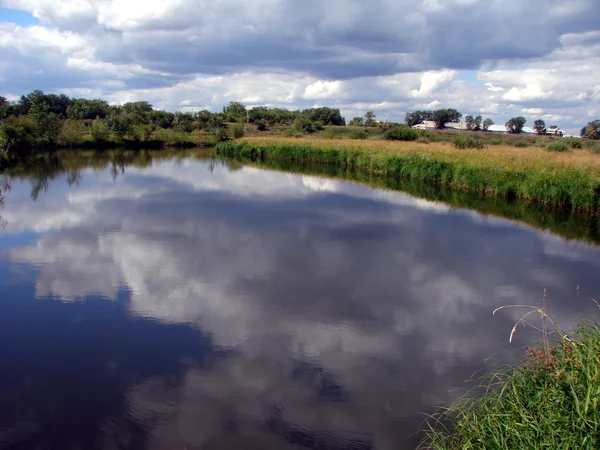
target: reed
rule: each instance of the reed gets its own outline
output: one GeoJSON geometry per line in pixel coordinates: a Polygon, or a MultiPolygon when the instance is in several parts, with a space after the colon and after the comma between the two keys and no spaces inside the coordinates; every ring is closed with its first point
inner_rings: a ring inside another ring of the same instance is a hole
{"type": "Polygon", "coordinates": [[[600,158],[588,151],[578,150],[567,153],[556,153],[533,147],[522,149],[511,146],[491,146],[484,149],[464,148],[455,148],[449,143],[431,143],[346,140],[267,138],[248,138],[235,142],[220,143],[217,147],[217,152],[222,155],[234,155],[257,159],[278,159],[357,168],[384,175],[439,183],[459,189],[481,192],[489,195],[507,198],[517,198],[572,210],[595,211],[600,205],[600,158]]]}

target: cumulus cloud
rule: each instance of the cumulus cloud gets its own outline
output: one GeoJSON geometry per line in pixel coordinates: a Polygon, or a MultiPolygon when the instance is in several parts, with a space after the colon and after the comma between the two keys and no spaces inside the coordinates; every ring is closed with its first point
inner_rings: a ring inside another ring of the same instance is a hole
{"type": "Polygon", "coordinates": [[[168,109],[209,107],[217,110],[228,101],[295,107],[329,104],[339,107],[350,117],[369,108],[380,112],[380,116],[400,121],[406,111],[432,104],[459,107],[463,113],[489,113],[498,122],[531,107],[541,109],[540,117],[557,116],[563,127],[573,132],[598,108],[600,86],[595,75],[600,67],[600,26],[594,0],[574,0],[566,4],[557,0],[539,0],[515,4],[506,0],[400,1],[383,0],[367,3],[361,0],[308,1],[304,2],[265,0],[246,2],[227,0],[219,2],[180,0],[175,2],[108,0],[0,0],[2,6],[28,11],[41,21],[42,26],[26,28],[4,24],[0,25],[0,77],[4,79],[2,95],[16,95],[32,89],[65,90],[87,96],[100,95],[117,102],[141,97],[168,109]],[[478,71],[476,79],[461,79],[462,69],[478,71]]]}

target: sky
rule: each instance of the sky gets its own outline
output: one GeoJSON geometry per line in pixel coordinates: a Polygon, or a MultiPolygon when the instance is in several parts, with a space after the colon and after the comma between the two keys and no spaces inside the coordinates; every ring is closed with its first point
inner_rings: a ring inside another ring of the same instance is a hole
{"type": "Polygon", "coordinates": [[[419,0],[209,0],[0,0],[0,94],[12,100],[35,89],[74,96],[104,98],[114,104],[145,99],[158,108],[174,111],[219,110],[230,101],[240,101],[249,106],[266,105],[292,109],[319,106],[339,107],[347,120],[373,109],[379,120],[401,121],[407,111],[453,107],[464,113],[488,117],[500,124],[517,115],[525,116],[530,127],[537,118],[575,134],[588,122],[600,118],[600,19],[597,0],[419,0]]]}

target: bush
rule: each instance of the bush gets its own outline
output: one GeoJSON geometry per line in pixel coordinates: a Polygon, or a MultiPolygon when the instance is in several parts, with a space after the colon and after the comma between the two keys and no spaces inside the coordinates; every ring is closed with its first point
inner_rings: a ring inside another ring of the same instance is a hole
{"type": "Polygon", "coordinates": [[[232,134],[233,139],[238,139],[243,137],[245,133],[244,128],[242,124],[235,124],[230,126],[231,136],[232,134]]]}
{"type": "Polygon", "coordinates": [[[430,143],[431,141],[428,137],[422,136],[424,137],[419,137],[416,141],[416,142],[426,144],[430,143]]]}
{"type": "Polygon", "coordinates": [[[515,141],[512,145],[515,147],[521,148],[525,148],[529,146],[529,143],[523,140],[518,140],[520,141],[515,141]]]}
{"type": "Polygon", "coordinates": [[[592,142],[588,147],[588,148],[591,153],[600,154],[600,142],[592,142]]]}
{"type": "Polygon", "coordinates": [[[504,145],[505,143],[505,139],[502,135],[501,137],[495,137],[491,139],[490,139],[488,143],[491,145],[504,145]]]}
{"type": "Polygon", "coordinates": [[[90,129],[90,133],[94,141],[100,143],[108,141],[110,139],[111,135],[109,128],[105,121],[97,118],[92,123],[90,129]]]}
{"type": "Polygon", "coordinates": [[[400,125],[389,127],[384,133],[384,139],[389,140],[414,141],[420,136],[418,131],[406,126],[400,125]]]}
{"type": "Polygon", "coordinates": [[[319,137],[326,139],[332,139],[336,138],[336,133],[331,129],[325,129],[319,133],[319,137]]]}
{"type": "Polygon", "coordinates": [[[365,130],[355,130],[350,134],[350,138],[353,139],[367,139],[369,136],[368,132],[365,130]]]}
{"type": "Polygon", "coordinates": [[[560,152],[566,152],[571,151],[571,149],[570,145],[566,142],[561,140],[562,141],[557,141],[553,142],[546,147],[547,151],[560,152]]]}
{"type": "Polygon", "coordinates": [[[569,146],[573,149],[583,149],[583,144],[581,140],[582,139],[573,138],[571,139],[567,139],[566,141],[569,146]]]}
{"type": "Polygon", "coordinates": [[[72,146],[78,143],[86,132],[86,129],[82,121],[78,120],[70,119],[66,119],[62,124],[59,136],[59,143],[62,145],[72,146]]]}
{"type": "Polygon", "coordinates": [[[287,129],[283,131],[282,136],[285,137],[291,137],[300,138],[305,136],[305,133],[293,127],[287,129]]]}
{"type": "Polygon", "coordinates": [[[222,142],[230,140],[229,134],[227,129],[223,127],[216,127],[213,131],[214,136],[217,141],[218,142],[222,142]]]}
{"type": "Polygon", "coordinates": [[[255,122],[255,124],[257,131],[266,131],[267,129],[267,127],[265,121],[261,120],[259,120],[255,122]]]}
{"type": "Polygon", "coordinates": [[[463,149],[472,148],[483,149],[485,146],[484,142],[478,137],[469,135],[459,134],[454,141],[454,145],[456,148],[463,149]]]}

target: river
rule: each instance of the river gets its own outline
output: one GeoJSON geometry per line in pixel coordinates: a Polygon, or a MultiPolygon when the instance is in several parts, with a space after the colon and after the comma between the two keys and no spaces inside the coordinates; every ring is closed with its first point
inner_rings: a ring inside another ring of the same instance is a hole
{"type": "Polygon", "coordinates": [[[12,449],[414,449],[426,415],[472,388],[468,380],[494,368],[498,363],[520,361],[524,345],[537,342],[541,336],[535,329],[518,327],[513,343],[507,342],[512,328],[527,309],[507,309],[491,315],[498,306],[521,304],[540,306],[546,288],[548,312],[568,331],[582,318],[595,317],[598,309],[592,298],[600,299],[600,250],[594,243],[572,240],[517,222],[393,191],[335,179],[276,171],[213,159],[174,157],[134,164],[101,164],[46,176],[31,173],[5,177],[0,236],[0,448],[12,449]]]}

